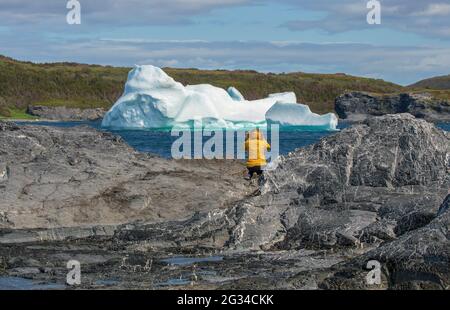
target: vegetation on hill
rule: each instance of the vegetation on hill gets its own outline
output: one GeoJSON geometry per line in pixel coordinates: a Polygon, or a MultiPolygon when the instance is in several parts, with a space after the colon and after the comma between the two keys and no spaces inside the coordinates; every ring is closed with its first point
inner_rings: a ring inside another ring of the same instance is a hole
{"type": "Polygon", "coordinates": [[[25,111],[27,106],[31,104],[53,106],[82,107],[80,108],[97,107],[109,108],[122,92],[128,69],[67,63],[43,64],[35,64],[28,62],[21,62],[5,57],[0,57],[0,115],[9,116],[11,110],[20,110],[25,111]]]}
{"type": "MultiPolygon", "coordinates": [[[[37,64],[29,62],[23,62],[0,56],[0,115],[9,116],[25,111],[28,105],[60,106],[86,108],[95,108],[99,107],[108,108],[121,96],[129,68],[67,63],[37,64]]],[[[265,74],[252,71],[240,71],[181,69],[164,68],[164,70],[176,80],[186,84],[196,84],[207,83],[224,88],[234,86],[240,90],[247,99],[256,99],[265,97],[271,93],[293,91],[297,94],[299,101],[310,105],[311,109],[316,112],[321,113],[333,111],[335,98],[346,91],[363,91],[379,93],[390,93],[403,91],[404,87],[381,80],[357,77],[341,74],[311,74],[305,73],[265,74]]]]}
{"type": "Polygon", "coordinates": [[[259,99],[267,96],[272,93],[292,91],[296,93],[299,102],[309,104],[312,110],[319,113],[330,112],[334,111],[334,101],[336,97],[347,91],[364,91],[382,93],[389,93],[402,90],[401,86],[381,80],[357,77],[341,74],[312,74],[306,73],[266,74],[253,71],[231,71],[219,70],[211,71],[187,69],[165,69],[166,72],[176,80],[186,84],[194,84],[209,83],[219,87],[226,88],[233,86],[240,90],[246,99],[259,99]]]}
{"type": "Polygon", "coordinates": [[[450,91],[450,75],[445,75],[447,76],[440,76],[427,79],[418,82],[409,86],[412,88],[428,89],[437,90],[446,90],[450,91]]]}

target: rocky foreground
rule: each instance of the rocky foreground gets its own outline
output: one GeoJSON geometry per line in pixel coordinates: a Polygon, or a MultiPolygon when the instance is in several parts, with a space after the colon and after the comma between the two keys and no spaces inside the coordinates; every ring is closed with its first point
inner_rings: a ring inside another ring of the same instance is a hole
{"type": "Polygon", "coordinates": [[[82,288],[231,288],[248,289],[265,288],[288,289],[450,289],[450,214],[447,197],[450,186],[450,134],[437,129],[431,124],[407,114],[398,114],[371,119],[324,139],[317,144],[280,158],[275,169],[267,172],[263,184],[258,189],[242,180],[243,166],[240,162],[170,161],[135,152],[118,137],[82,126],[71,130],[0,123],[0,277],[30,279],[44,287],[65,288],[67,260],[79,260],[82,266],[82,288]],[[381,274],[380,283],[367,282],[368,261],[379,262],[381,274]]]}

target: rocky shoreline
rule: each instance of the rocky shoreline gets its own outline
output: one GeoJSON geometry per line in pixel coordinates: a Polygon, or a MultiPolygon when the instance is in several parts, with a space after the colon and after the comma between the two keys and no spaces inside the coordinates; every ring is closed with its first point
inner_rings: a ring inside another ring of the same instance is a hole
{"type": "Polygon", "coordinates": [[[424,119],[431,122],[450,122],[450,102],[434,98],[430,95],[425,93],[420,94],[408,93],[402,93],[394,95],[378,95],[361,92],[352,92],[341,95],[335,99],[335,110],[340,119],[347,120],[351,122],[356,122],[363,121],[369,117],[391,114],[409,113],[417,118],[424,119]]]}
{"type": "MultiPolygon", "coordinates": [[[[408,113],[420,119],[424,119],[430,122],[436,123],[443,122],[450,122],[450,102],[435,98],[431,95],[426,93],[403,93],[387,95],[381,95],[363,92],[350,92],[341,95],[335,99],[334,111],[341,120],[351,122],[361,122],[371,117],[392,114],[397,114],[408,113]]],[[[26,113],[46,121],[98,121],[103,119],[107,111],[101,108],[84,109],[74,108],[38,106],[30,105],[27,109],[26,113]]]]}
{"type": "Polygon", "coordinates": [[[95,121],[100,120],[103,118],[107,111],[101,108],[87,109],[72,108],[62,107],[58,107],[36,106],[30,105],[27,109],[26,113],[32,116],[35,116],[43,119],[57,121],[95,121]]]}
{"type": "Polygon", "coordinates": [[[260,188],[243,180],[244,163],[232,161],[171,161],[134,151],[118,137],[83,126],[69,129],[0,123],[0,277],[27,279],[40,284],[66,288],[67,260],[79,260],[82,266],[82,289],[119,288],[162,289],[166,288],[249,289],[450,289],[450,215],[447,202],[450,185],[450,134],[408,114],[398,114],[373,118],[280,158],[276,169],[267,172],[260,188]],[[379,284],[369,284],[366,279],[369,271],[367,263],[374,260],[380,263],[381,280],[379,284]]]}

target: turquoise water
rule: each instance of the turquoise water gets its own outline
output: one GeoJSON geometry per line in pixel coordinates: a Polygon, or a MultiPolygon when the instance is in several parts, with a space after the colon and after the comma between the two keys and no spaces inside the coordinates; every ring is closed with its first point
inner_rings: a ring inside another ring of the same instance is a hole
{"type": "MultiPolygon", "coordinates": [[[[17,122],[22,125],[30,124],[35,125],[51,126],[68,128],[81,125],[86,125],[100,130],[112,132],[119,135],[131,146],[137,150],[142,152],[146,152],[158,155],[165,158],[171,158],[171,151],[172,145],[179,137],[172,137],[170,132],[166,130],[107,130],[101,128],[101,122],[17,122]]],[[[288,128],[290,129],[280,130],[279,137],[279,148],[280,154],[286,154],[298,148],[312,144],[324,137],[328,135],[336,133],[335,131],[322,131],[320,130],[308,131],[303,128],[288,128]]],[[[349,126],[345,124],[339,124],[339,130],[349,126]]],[[[206,142],[211,137],[204,137],[203,142],[206,142]]],[[[267,135],[270,144],[270,131],[267,135]]],[[[235,136],[235,144],[237,144],[237,139],[235,136]]]]}
{"type": "Polygon", "coordinates": [[[450,131],[450,123],[440,123],[442,124],[438,124],[437,126],[442,129],[446,131],[450,131]]]}
{"type": "MultiPolygon", "coordinates": [[[[109,130],[112,132],[119,135],[131,146],[137,150],[142,152],[146,152],[158,155],[165,158],[171,158],[171,152],[172,144],[180,137],[172,137],[170,132],[166,131],[158,130],[109,130]]],[[[282,156],[298,148],[310,145],[316,143],[322,138],[336,133],[332,131],[321,131],[319,130],[311,131],[311,128],[290,128],[288,129],[281,129],[279,135],[279,151],[282,156]]],[[[105,130],[101,128],[101,122],[17,122],[21,124],[43,125],[48,126],[64,127],[68,128],[81,125],[87,125],[100,130],[105,130]]],[[[450,123],[437,124],[437,126],[447,131],[450,131],[450,123]]],[[[343,129],[350,126],[349,124],[340,122],[338,129],[343,129]]],[[[204,142],[211,138],[205,137],[204,142]]],[[[270,131],[268,134],[270,144],[270,131]]]]}

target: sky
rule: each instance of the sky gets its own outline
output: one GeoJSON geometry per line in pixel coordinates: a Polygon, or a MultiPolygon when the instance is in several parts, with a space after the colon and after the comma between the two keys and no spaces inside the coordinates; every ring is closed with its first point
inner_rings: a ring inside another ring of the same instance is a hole
{"type": "Polygon", "coordinates": [[[68,0],[0,0],[0,54],[22,60],[38,62],[54,62],[65,61],[118,66],[132,66],[136,64],[150,64],[163,67],[214,69],[250,69],[265,72],[283,72],[342,73],[382,79],[405,85],[433,76],[450,74],[450,0],[381,0],[381,25],[371,25],[367,22],[368,0],[78,0],[81,5],[81,25],[69,25],[66,20],[68,0]]]}

